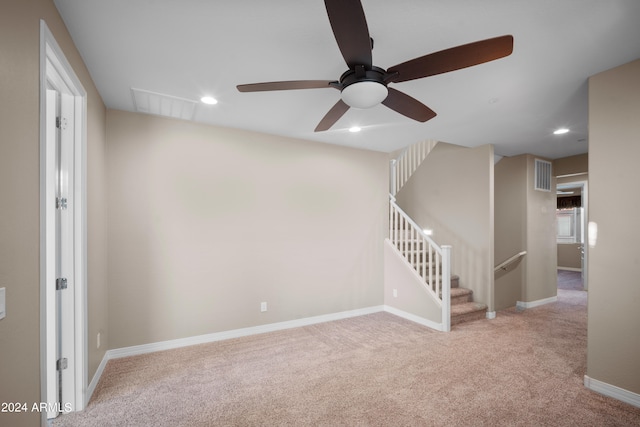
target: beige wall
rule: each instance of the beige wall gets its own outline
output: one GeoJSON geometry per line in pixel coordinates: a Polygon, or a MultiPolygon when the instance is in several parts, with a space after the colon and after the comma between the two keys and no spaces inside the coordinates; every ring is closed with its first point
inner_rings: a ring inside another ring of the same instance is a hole
{"type": "MultiPolygon", "coordinates": [[[[39,212],[39,53],[40,19],[44,18],[88,94],[88,184],[88,244],[89,376],[93,375],[106,347],[97,350],[91,336],[98,330],[106,331],[106,250],[104,206],[105,189],[103,147],[104,143],[105,109],[88,73],[65,28],[52,2],[48,0],[3,1],[0,7],[0,93],[3,101],[0,105],[0,194],[4,202],[0,206],[0,287],[6,287],[7,315],[0,323],[0,402],[40,402],[40,357],[39,212]]],[[[0,425],[23,426],[40,424],[39,413],[15,414],[0,413],[0,425]]]]}
{"type": "Polygon", "coordinates": [[[640,59],[627,64],[591,77],[589,81],[589,170],[590,220],[598,224],[598,238],[596,246],[590,249],[588,265],[589,276],[587,376],[635,393],[640,393],[640,370],[637,365],[640,352],[640,311],[637,306],[640,296],[638,281],[640,274],[640,260],[637,249],[640,233],[636,225],[640,204],[637,187],[640,177],[639,159],[640,111],[640,59]],[[624,200],[624,209],[611,209],[620,206],[620,200],[624,200]]]}
{"type": "MultiPolygon", "coordinates": [[[[513,157],[503,157],[495,166],[495,264],[500,264],[519,252],[526,250],[527,198],[526,186],[527,180],[527,156],[522,155],[513,157]]],[[[496,311],[517,305],[517,301],[521,301],[525,282],[523,263],[525,259],[521,258],[516,262],[512,263],[495,273],[495,301],[496,311]]]]}
{"type": "Polygon", "coordinates": [[[386,239],[384,247],[384,304],[388,306],[433,322],[437,324],[442,323],[442,304],[428,291],[424,281],[413,268],[407,265],[407,261],[394,247],[390,241],[386,239]]]}
{"type": "Polygon", "coordinates": [[[557,264],[558,268],[573,269],[582,269],[582,261],[581,250],[582,244],[578,243],[574,243],[570,244],[557,244],[557,264]]]}
{"type": "Polygon", "coordinates": [[[433,239],[440,245],[452,245],[452,274],[460,275],[460,286],[474,290],[474,300],[489,305],[489,311],[493,311],[493,262],[494,258],[493,215],[494,204],[493,197],[493,147],[489,145],[475,148],[467,148],[439,142],[433,149],[422,164],[397,194],[397,204],[421,227],[434,229],[433,239]]]}
{"type": "Polygon", "coordinates": [[[119,348],[380,305],[383,301],[383,244],[387,221],[387,158],[386,154],[203,125],[145,115],[108,110],[108,115],[109,237],[109,327],[111,348],[119,348]],[[268,302],[268,312],[260,313],[260,302],[268,302]]]}
{"type": "MultiPolygon", "coordinates": [[[[525,284],[522,297],[522,302],[533,302],[557,296],[557,250],[556,227],[556,208],[557,204],[555,191],[540,191],[534,189],[534,164],[536,157],[532,155],[527,155],[527,182],[526,186],[527,198],[527,254],[524,261],[525,271],[525,284]]],[[[552,177],[551,189],[555,189],[556,179],[552,177]]]]}
{"type": "Polygon", "coordinates": [[[565,180],[572,181],[580,181],[585,179],[581,175],[588,173],[588,153],[566,157],[553,160],[553,176],[560,177],[567,175],[577,175],[574,177],[566,177],[565,180]]]}
{"type": "MultiPolygon", "coordinates": [[[[495,274],[496,304],[497,309],[507,308],[519,301],[526,302],[533,302],[557,296],[557,251],[555,226],[556,222],[556,195],[554,191],[540,191],[534,189],[534,169],[535,155],[524,154],[510,158],[503,158],[496,166],[496,209],[496,265],[523,250],[528,252],[519,262],[508,267],[506,271],[500,271],[495,274]]],[[[552,178],[551,188],[555,188],[555,178],[552,178]]]]}

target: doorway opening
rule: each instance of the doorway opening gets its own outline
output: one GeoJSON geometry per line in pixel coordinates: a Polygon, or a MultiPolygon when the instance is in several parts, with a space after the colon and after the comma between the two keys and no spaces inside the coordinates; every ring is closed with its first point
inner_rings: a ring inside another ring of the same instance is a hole
{"type": "Polygon", "coordinates": [[[588,253],[588,225],[588,186],[587,181],[577,181],[557,184],[557,198],[556,225],[558,252],[558,261],[557,265],[559,278],[559,285],[562,278],[564,286],[579,287],[588,290],[588,271],[587,267],[588,253]]]}
{"type": "Polygon", "coordinates": [[[47,406],[42,412],[43,422],[62,413],[84,409],[87,379],[86,312],[86,161],[85,143],[86,139],[86,93],[45,22],[41,19],[40,28],[40,314],[40,340],[41,402],[47,406]]]}

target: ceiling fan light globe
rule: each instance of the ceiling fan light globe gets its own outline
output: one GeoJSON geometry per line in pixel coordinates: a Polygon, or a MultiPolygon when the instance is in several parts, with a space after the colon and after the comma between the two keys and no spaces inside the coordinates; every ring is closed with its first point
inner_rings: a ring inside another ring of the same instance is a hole
{"type": "Polygon", "coordinates": [[[376,106],[386,99],[388,92],[387,87],[381,83],[373,81],[359,81],[351,84],[342,89],[341,96],[343,102],[353,108],[362,109],[367,109],[376,106]]]}

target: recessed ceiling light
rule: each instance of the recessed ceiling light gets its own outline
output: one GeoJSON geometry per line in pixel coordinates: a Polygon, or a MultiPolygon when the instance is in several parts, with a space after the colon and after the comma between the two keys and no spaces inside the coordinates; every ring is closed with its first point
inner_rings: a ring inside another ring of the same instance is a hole
{"type": "Polygon", "coordinates": [[[568,133],[569,131],[569,129],[567,128],[560,128],[553,132],[555,135],[559,135],[568,133]]]}
{"type": "Polygon", "coordinates": [[[354,126],[350,128],[349,131],[353,133],[360,132],[361,130],[361,128],[357,126],[354,126]]]}
{"type": "Polygon", "coordinates": [[[214,105],[218,103],[218,101],[214,98],[209,96],[205,96],[201,98],[201,102],[202,102],[209,105],[214,105]]]}

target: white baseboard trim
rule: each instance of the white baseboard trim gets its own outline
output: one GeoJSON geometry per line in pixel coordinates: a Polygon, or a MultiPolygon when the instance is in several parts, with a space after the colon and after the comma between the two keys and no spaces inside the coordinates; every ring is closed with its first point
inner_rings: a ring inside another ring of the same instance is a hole
{"type": "Polygon", "coordinates": [[[606,396],[616,399],[634,406],[640,408],[640,394],[635,393],[627,390],[589,377],[585,374],[584,379],[584,384],[586,388],[606,396]]]}
{"type": "Polygon", "coordinates": [[[282,330],[342,319],[364,315],[384,311],[384,306],[375,306],[366,308],[347,311],[311,317],[238,329],[203,335],[185,338],[140,345],[109,350],[105,356],[108,359],[112,359],[137,355],[201,344],[235,338],[282,330]]]}
{"type": "Polygon", "coordinates": [[[384,311],[405,319],[419,324],[439,331],[443,331],[443,327],[442,323],[438,323],[404,311],[395,308],[387,305],[384,306],[384,311]]]}
{"type": "Polygon", "coordinates": [[[86,408],[89,402],[102,375],[108,361],[109,360],[108,355],[108,350],[103,357],[92,379],[87,388],[85,396],[86,400],[84,403],[84,407],[86,408]]]}
{"type": "Polygon", "coordinates": [[[557,296],[553,296],[555,297],[551,297],[539,300],[528,302],[517,301],[516,304],[516,309],[520,310],[524,309],[531,308],[543,305],[550,303],[557,302],[558,298],[557,296]]]}
{"type": "Polygon", "coordinates": [[[496,318],[496,312],[494,311],[491,312],[487,311],[486,316],[487,319],[491,320],[496,318]]]}

